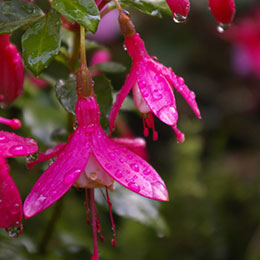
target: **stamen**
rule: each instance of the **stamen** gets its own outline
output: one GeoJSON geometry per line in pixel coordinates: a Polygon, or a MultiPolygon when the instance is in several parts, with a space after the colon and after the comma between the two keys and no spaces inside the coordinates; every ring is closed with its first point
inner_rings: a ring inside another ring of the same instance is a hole
{"type": "Polygon", "coordinates": [[[181,143],[185,141],[185,136],[176,126],[172,126],[172,129],[175,131],[176,135],[177,142],[181,143]]]}
{"type": "Polygon", "coordinates": [[[145,114],[142,113],[142,117],[144,132],[144,136],[147,137],[149,136],[149,130],[146,126],[146,123],[145,114]]]}
{"type": "Polygon", "coordinates": [[[150,112],[147,114],[147,118],[146,121],[149,128],[152,128],[153,134],[153,140],[156,141],[158,140],[158,134],[156,130],[155,129],[154,120],[152,112],[150,112]]]}
{"type": "Polygon", "coordinates": [[[85,189],[85,200],[84,202],[86,210],[86,218],[87,224],[90,224],[89,212],[90,206],[88,193],[87,191],[89,190],[85,189]]]}
{"type": "Polygon", "coordinates": [[[101,235],[102,228],[101,230],[100,218],[98,210],[96,208],[96,219],[97,233],[99,234],[99,238],[102,243],[104,243],[104,238],[102,234],[101,235]]]}
{"type": "Polygon", "coordinates": [[[108,198],[106,198],[108,205],[109,209],[109,213],[112,226],[113,236],[112,240],[111,242],[113,247],[116,247],[116,234],[114,221],[112,211],[112,202],[110,200],[108,190],[106,186],[106,197],[108,198]]]}
{"type": "Polygon", "coordinates": [[[0,123],[2,123],[9,126],[13,129],[16,130],[14,129],[19,129],[21,127],[21,123],[20,120],[13,118],[15,119],[8,119],[1,117],[0,118],[0,123]]]}
{"type": "Polygon", "coordinates": [[[88,189],[88,195],[90,199],[90,206],[92,218],[92,226],[93,244],[93,257],[92,255],[91,260],[97,260],[99,259],[98,254],[98,249],[97,234],[96,215],[96,211],[94,195],[94,189],[88,189]]]}

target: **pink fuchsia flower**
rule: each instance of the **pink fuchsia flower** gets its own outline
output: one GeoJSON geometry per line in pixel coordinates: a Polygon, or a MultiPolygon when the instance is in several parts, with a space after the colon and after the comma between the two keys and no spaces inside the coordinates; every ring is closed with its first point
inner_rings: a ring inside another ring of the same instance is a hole
{"type": "Polygon", "coordinates": [[[245,75],[249,74],[250,72],[254,74],[258,77],[260,77],[260,6],[252,12],[247,16],[238,20],[223,36],[224,38],[232,43],[234,47],[234,51],[233,60],[235,70],[240,74],[245,75]]]}
{"type": "Polygon", "coordinates": [[[188,15],[190,8],[190,1],[188,0],[166,0],[166,1],[172,12],[174,20],[177,23],[184,22],[186,19],[188,15]]]}
{"type": "Polygon", "coordinates": [[[222,26],[231,24],[233,20],[235,13],[235,5],[234,0],[209,0],[209,7],[211,12],[215,18],[222,26]]]}
{"type": "Polygon", "coordinates": [[[0,34],[0,77],[1,81],[0,88],[0,103],[3,105],[7,105],[11,103],[19,96],[20,96],[23,91],[24,77],[24,71],[22,59],[18,51],[14,45],[9,42],[10,35],[6,34],[0,34]]]}
{"type": "MultiPolygon", "coordinates": [[[[22,230],[22,203],[20,195],[18,190],[14,182],[9,174],[10,169],[9,168],[6,158],[10,157],[25,156],[35,153],[38,149],[37,145],[35,141],[29,138],[23,138],[15,134],[10,132],[0,131],[0,227],[6,229],[11,237],[15,237],[21,234],[22,230]]],[[[10,120],[0,117],[0,122],[10,126],[14,129],[17,129],[21,127],[21,123],[18,119],[14,119],[10,120]]]]}
{"type": "MultiPolygon", "coordinates": [[[[111,55],[109,51],[105,49],[101,49],[96,51],[95,51],[91,59],[90,66],[94,66],[98,64],[107,62],[111,60],[111,55]]],[[[96,76],[100,74],[100,71],[98,70],[92,70],[91,73],[92,76],[96,76]]]]}
{"type": "Polygon", "coordinates": [[[116,100],[111,110],[109,119],[110,123],[111,134],[114,128],[114,121],[125,98],[132,88],[134,103],[138,110],[142,113],[143,117],[144,135],[148,136],[149,133],[148,128],[153,128],[153,139],[157,141],[158,135],[154,128],[153,114],[166,124],[171,126],[176,133],[178,142],[183,142],[185,138],[183,133],[177,128],[178,116],[175,99],[173,91],[173,87],[181,94],[193,110],[197,117],[201,118],[199,109],[195,99],[195,93],[188,88],[185,84],[183,78],[176,76],[174,72],[156,61],[148,55],[143,41],[135,30],[133,25],[129,17],[122,12],[119,17],[119,21],[121,25],[121,30],[125,38],[125,45],[129,55],[132,59],[132,67],[120,92],[117,96],[116,100]]]}
{"type": "MultiPolygon", "coordinates": [[[[57,150],[49,150],[47,156],[57,156],[57,158],[43,174],[36,183],[29,194],[24,203],[24,213],[26,218],[32,217],[39,213],[50,206],[61,197],[73,186],[88,189],[87,193],[89,197],[86,201],[87,212],[91,208],[94,245],[94,255],[97,260],[97,245],[96,237],[100,230],[97,226],[99,222],[96,216],[96,210],[94,204],[94,188],[104,187],[113,191],[113,182],[116,181],[130,190],[146,197],[156,200],[168,201],[168,193],[165,184],[156,171],[145,161],[122,145],[109,139],[99,124],[100,114],[98,105],[94,97],[89,97],[79,97],[77,102],[75,111],[77,116],[78,126],[74,133],[70,136],[69,141],[66,145],[61,145],[57,150]]],[[[111,204],[107,196],[109,207],[111,210],[111,204]]]]}

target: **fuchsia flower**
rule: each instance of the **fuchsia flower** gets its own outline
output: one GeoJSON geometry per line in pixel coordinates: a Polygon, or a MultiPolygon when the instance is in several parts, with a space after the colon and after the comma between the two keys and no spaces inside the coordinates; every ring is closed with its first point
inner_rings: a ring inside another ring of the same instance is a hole
{"type": "MultiPolygon", "coordinates": [[[[22,231],[22,203],[20,195],[18,190],[14,182],[9,174],[9,167],[6,158],[10,157],[25,156],[35,153],[38,149],[37,145],[35,141],[29,138],[23,138],[15,134],[10,132],[0,131],[0,227],[6,229],[11,237],[15,237],[19,235],[22,231]]],[[[21,127],[21,123],[18,119],[14,119],[10,120],[0,117],[0,122],[10,126],[14,129],[17,129],[21,127]]]]}
{"type": "Polygon", "coordinates": [[[178,23],[181,22],[185,21],[188,15],[190,8],[190,1],[188,0],[166,0],[166,1],[172,12],[174,19],[174,21],[178,23]]]}
{"type": "MultiPolygon", "coordinates": [[[[105,49],[103,49],[95,51],[91,59],[90,66],[94,66],[98,64],[107,62],[111,60],[111,55],[109,51],[105,49]]],[[[91,73],[92,76],[96,76],[100,74],[100,71],[98,70],[92,70],[91,73]]]]}
{"type": "Polygon", "coordinates": [[[228,25],[232,23],[235,13],[235,5],[234,0],[209,0],[209,7],[211,12],[215,18],[218,22],[224,25],[226,24],[228,25]]]}
{"type": "Polygon", "coordinates": [[[148,136],[149,132],[147,127],[152,128],[153,130],[153,139],[157,141],[158,135],[154,128],[153,114],[166,124],[171,126],[176,133],[178,142],[183,142],[185,138],[183,133],[177,128],[178,116],[175,99],[172,86],[181,94],[193,110],[197,117],[201,118],[199,109],[195,99],[195,93],[189,90],[189,89],[185,84],[183,78],[176,76],[172,70],[159,63],[149,56],[145,48],[144,42],[143,42],[138,33],[136,33],[129,17],[122,12],[119,17],[119,21],[121,24],[121,30],[125,38],[125,45],[129,54],[132,59],[132,67],[120,92],[117,96],[116,100],[111,110],[110,117],[110,131],[112,132],[114,128],[114,121],[125,98],[132,88],[134,103],[137,108],[143,115],[144,135],[148,136]]]}
{"type": "MultiPolygon", "coordinates": [[[[96,229],[99,224],[99,220],[95,218],[94,196],[94,192],[93,188],[104,187],[113,191],[113,182],[116,181],[130,190],[146,197],[156,200],[168,201],[168,193],[165,184],[156,171],[143,159],[120,144],[108,138],[99,123],[100,113],[98,105],[94,97],[89,97],[79,97],[77,102],[75,111],[77,116],[78,127],[70,137],[68,144],[61,144],[57,147],[49,150],[44,154],[40,154],[38,162],[56,156],[58,157],[43,174],[36,183],[29,194],[24,203],[24,213],[26,218],[32,217],[39,213],[50,206],[67,192],[73,185],[77,187],[88,189],[89,198],[86,202],[87,208],[87,212],[91,208],[94,243],[94,252],[96,247],[96,233],[100,233],[100,228],[96,229]]],[[[111,203],[107,195],[110,212],[111,210],[111,203]]],[[[132,146],[129,142],[127,146],[132,146]]],[[[113,229],[114,231],[114,225],[112,220],[113,229]]],[[[112,243],[115,244],[114,238],[112,243]]]]}
{"type": "Polygon", "coordinates": [[[18,51],[14,45],[9,42],[10,35],[6,34],[0,34],[0,77],[1,81],[0,88],[0,104],[6,105],[11,103],[19,96],[20,96],[23,91],[24,75],[24,71],[22,59],[18,51]]]}

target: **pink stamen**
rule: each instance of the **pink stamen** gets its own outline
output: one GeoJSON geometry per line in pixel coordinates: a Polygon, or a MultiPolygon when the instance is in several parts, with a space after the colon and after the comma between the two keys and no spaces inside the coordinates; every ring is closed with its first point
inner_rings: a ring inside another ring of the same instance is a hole
{"type": "Polygon", "coordinates": [[[84,202],[86,210],[86,218],[87,224],[90,224],[89,209],[91,208],[89,208],[90,206],[88,193],[86,188],[85,190],[85,202],[84,202]]]}
{"type": "Polygon", "coordinates": [[[181,143],[185,141],[185,136],[176,126],[172,126],[173,131],[174,130],[176,134],[176,138],[179,143],[181,143]]]}
{"type": "Polygon", "coordinates": [[[112,226],[113,236],[112,240],[111,242],[113,247],[115,248],[116,246],[116,234],[114,221],[112,211],[112,202],[110,200],[108,190],[106,187],[106,194],[107,200],[106,198],[108,205],[109,209],[109,213],[112,226]]]}
{"type": "Polygon", "coordinates": [[[158,140],[158,134],[156,130],[155,129],[154,120],[152,112],[149,112],[147,115],[146,122],[149,128],[151,128],[153,132],[153,140],[156,141],[158,140]]]}
{"type": "Polygon", "coordinates": [[[149,136],[149,130],[146,126],[146,123],[145,114],[142,114],[143,125],[144,131],[144,136],[147,137],[149,136]]]}
{"type": "Polygon", "coordinates": [[[20,120],[13,118],[15,119],[8,119],[1,117],[0,118],[0,123],[2,123],[9,126],[13,129],[16,130],[14,129],[19,129],[21,127],[21,123],[20,120]]]}
{"type": "Polygon", "coordinates": [[[93,244],[93,257],[92,255],[91,260],[97,260],[99,259],[98,254],[98,247],[97,234],[96,215],[96,211],[94,195],[94,189],[88,189],[88,195],[90,199],[90,205],[92,220],[92,226],[93,244]]]}
{"type": "Polygon", "coordinates": [[[101,230],[100,218],[98,210],[96,208],[96,219],[97,233],[99,234],[99,238],[102,243],[104,243],[104,238],[102,234],[101,235],[102,228],[101,230]]]}

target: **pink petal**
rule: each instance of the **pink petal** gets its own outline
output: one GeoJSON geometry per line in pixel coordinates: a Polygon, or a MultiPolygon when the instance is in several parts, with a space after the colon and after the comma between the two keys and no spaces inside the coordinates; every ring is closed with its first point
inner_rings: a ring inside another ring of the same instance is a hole
{"type": "Polygon", "coordinates": [[[50,166],[41,176],[32,189],[31,192],[26,199],[24,203],[24,213],[26,218],[30,218],[39,213],[45,209],[50,206],[66,193],[79,177],[84,170],[88,160],[90,153],[90,148],[88,144],[89,140],[89,136],[83,128],[79,127],[74,133],[70,141],[66,146],[64,150],[60,153],[57,159],[50,166]]]}
{"type": "Polygon", "coordinates": [[[114,123],[117,115],[124,100],[130,91],[136,81],[135,73],[133,67],[131,71],[126,77],[126,80],[124,84],[116,98],[116,100],[112,107],[109,117],[109,123],[110,133],[112,133],[115,126],[115,124],[114,123]]]}
{"type": "Polygon", "coordinates": [[[166,0],[167,3],[171,10],[174,17],[177,15],[181,15],[182,16],[187,17],[188,14],[190,9],[190,4],[189,0],[166,0]]]}
{"type": "Polygon", "coordinates": [[[146,60],[143,64],[139,64],[137,72],[138,84],[140,90],[143,97],[151,110],[160,120],[166,124],[171,125],[176,125],[178,118],[178,114],[176,108],[176,104],[174,95],[171,87],[165,77],[153,69],[153,67],[146,60]]]}
{"type": "Polygon", "coordinates": [[[1,156],[5,157],[9,157],[26,156],[33,153],[37,152],[38,149],[37,144],[33,139],[20,137],[14,133],[2,131],[0,131],[0,152],[1,156]]]}
{"type": "Polygon", "coordinates": [[[155,170],[145,161],[137,155],[130,151],[126,148],[116,143],[109,139],[101,128],[98,128],[92,135],[92,140],[91,144],[93,153],[97,161],[110,176],[122,185],[130,190],[139,194],[140,195],[156,200],[167,201],[168,199],[168,193],[165,185],[163,181],[155,170]]]}
{"type": "Polygon", "coordinates": [[[43,162],[51,159],[55,157],[65,149],[66,143],[61,143],[56,146],[47,150],[43,153],[39,153],[38,159],[31,161],[26,164],[27,168],[30,169],[36,165],[37,164],[41,162],[43,162]]]}
{"type": "Polygon", "coordinates": [[[196,100],[196,96],[194,92],[190,90],[189,89],[187,85],[185,83],[183,78],[181,77],[176,76],[174,72],[172,72],[171,68],[168,68],[157,62],[153,61],[152,65],[157,71],[163,74],[170,83],[170,84],[174,86],[174,87],[183,97],[192,109],[197,117],[200,118],[201,118],[200,111],[197,104],[196,100]]]}
{"type": "Polygon", "coordinates": [[[2,228],[6,228],[6,229],[17,226],[20,226],[22,221],[22,203],[20,195],[18,190],[14,182],[9,174],[9,169],[8,165],[6,161],[7,160],[2,157],[0,157],[0,227],[2,228]]]}
{"type": "Polygon", "coordinates": [[[112,140],[118,144],[124,145],[125,146],[130,149],[133,148],[144,148],[146,147],[146,143],[144,139],[142,138],[113,138],[112,140]]]}

